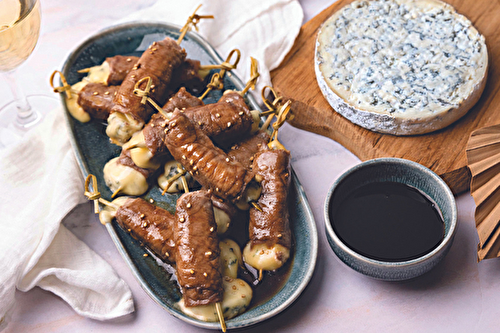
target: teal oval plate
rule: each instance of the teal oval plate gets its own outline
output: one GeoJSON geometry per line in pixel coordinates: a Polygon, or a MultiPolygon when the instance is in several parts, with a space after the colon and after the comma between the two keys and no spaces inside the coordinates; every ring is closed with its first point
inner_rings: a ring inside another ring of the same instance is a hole
{"type": "MultiPolygon", "coordinates": [[[[318,239],[315,221],[302,186],[293,172],[290,200],[290,222],[294,237],[293,258],[288,279],[281,289],[265,303],[250,307],[245,313],[226,321],[227,329],[246,327],[263,321],[276,315],[292,304],[306,287],[312,276],[317,258],[318,239]]],[[[71,85],[81,80],[84,74],[78,74],[78,70],[101,64],[107,57],[117,55],[140,55],[152,42],[163,39],[168,36],[177,40],[180,27],[164,23],[151,23],[134,22],[116,26],[103,30],[86,40],[69,55],[61,71],[71,85]]],[[[145,292],[156,302],[174,316],[193,325],[210,329],[220,329],[219,323],[201,321],[187,316],[173,305],[182,297],[170,270],[151,256],[143,257],[147,250],[126,232],[115,222],[105,225],[113,241],[145,292]]],[[[110,143],[105,133],[105,124],[98,121],[80,123],[70,116],[63,97],[62,99],[66,116],[66,122],[71,134],[71,142],[84,178],[89,174],[94,174],[97,178],[99,189],[103,198],[110,200],[112,194],[105,184],[102,171],[106,162],[120,154],[121,148],[110,143]]],[[[189,58],[199,60],[203,64],[219,64],[224,61],[211,46],[198,34],[191,32],[186,35],[181,45],[186,49],[189,58]]],[[[174,213],[178,195],[161,195],[161,190],[156,186],[152,186],[142,197],[147,200],[154,199],[156,204],[174,213]]],[[[224,89],[242,90],[244,85],[233,73],[224,77],[224,89]]],[[[213,91],[203,100],[207,104],[216,102],[222,95],[222,91],[213,91]]],[[[250,94],[246,100],[253,109],[260,110],[259,106],[250,94]]]]}

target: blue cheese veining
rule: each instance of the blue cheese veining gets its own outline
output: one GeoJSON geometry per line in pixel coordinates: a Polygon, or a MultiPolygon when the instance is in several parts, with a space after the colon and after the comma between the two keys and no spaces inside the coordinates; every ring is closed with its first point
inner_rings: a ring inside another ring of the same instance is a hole
{"type": "Polygon", "coordinates": [[[484,88],[488,64],[487,50],[484,38],[472,25],[467,18],[459,14],[450,6],[438,0],[358,0],[343,8],[325,22],[318,35],[315,66],[318,82],[323,93],[334,109],[352,122],[371,130],[399,135],[422,134],[443,128],[463,116],[478,100],[484,88]]]}

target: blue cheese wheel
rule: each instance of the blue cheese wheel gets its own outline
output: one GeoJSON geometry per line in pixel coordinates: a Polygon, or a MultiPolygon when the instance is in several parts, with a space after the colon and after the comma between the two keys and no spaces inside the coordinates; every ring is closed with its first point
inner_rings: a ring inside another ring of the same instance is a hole
{"type": "Polygon", "coordinates": [[[428,133],[444,128],[462,117],[479,99],[486,82],[488,63],[488,55],[484,37],[475,29],[467,18],[459,14],[449,5],[437,0],[358,0],[344,7],[324,22],[318,34],[315,55],[315,72],[320,89],[334,110],[352,122],[369,130],[397,135],[411,135],[428,133]]]}

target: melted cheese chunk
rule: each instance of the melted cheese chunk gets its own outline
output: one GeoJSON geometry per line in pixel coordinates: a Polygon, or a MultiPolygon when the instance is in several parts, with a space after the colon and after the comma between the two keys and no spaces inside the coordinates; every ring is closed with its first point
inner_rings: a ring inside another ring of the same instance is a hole
{"type": "Polygon", "coordinates": [[[121,146],[129,140],[135,132],[139,131],[144,127],[144,122],[135,120],[132,116],[118,112],[112,112],[109,117],[107,121],[108,125],[106,129],[106,133],[113,143],[121,146]]]}
{"type": "MultiPolygon", "coordinates": [[[[164,172],[158,178],[158,185],[163,191],[167,185],[169,179],[178,173],[178,162],[173,160],[167,162],[164,167],[164,172]]],[[[181,179],[179,178],[173,182],[168,188],[167,193],[179,193],[184,191],[183,185],[181,179]]],[[[184,175],[188,184],[190,187],[193,183],[192,176],[188,173],[184,175]]]]}
{"type": "MultiPolygon", "coordinates": [[[[228,277],[224,277],[223,282],[223,299],[221,305],[223,312],[224,319],[230,319],[244,312],[249,306],[253,293],[252,289],[244,280],[238,279],[232,279],[228,277]]],[[[217,322],[218,320],[217,312],[214,304],[191,307],[186,307],[184,304],[184,299],[182,298],[176,305],[180,310],[189,316],[199,320],[210,322],[217,322]]]]}
{"type": "Polygon", "coordinates": [[[228,214],[224,211],[214,206],[213,208],[214,214],[214,218],[217,225],[217,234],[220,235],[224,234],[228,229],[230,225],[231,221],[231,220],[228,214]]]}
{"type": "Polygon", "coordinates": [[[117,210],[120,207],[130,198],[128,197],[124,196],[116,199],[110,203],[114,206],[112,207],[108,206],[104,206],[104,207],[99,213],[99,220],[100,220],[102,224],[111,223],[114,218],[115,218],[117,210]]]}
{"type": "Polygon", "coordinates": [[[122,146],[123,149],[130,151],[131,157],[135,165],[141,168],[155,170],[160,167],[160,163],[155,160],[151,152],[147,147],[145,141],[143,130],[134,133],[129,141],[122,146]]]}
{"type": "Polygon", "coordinates": [[[234,241],[230,239],[226,239],[219,242],[220,253],[220,257],[222,270],[222,275],[235,279],[237,278],[238,270],[241,265],[242,267],[242,256],[240,248],[238,244],[234,241]]]}
{"type": "Polygon", "coordinates": [[[113,193],[119,190],[119,193],[128,195],[137,196],[141,195],[147,191],[148,187],[147,180],[143,174],[132,168],[118,163],[119,156],[112,159],[107,163],[105,165],[103,171],[105,183],[113,193]]]}
{"type": "Polygon", "coordinates": [[[66,105],[69,112],[74,118],[83,123],[90,121],[91,118],[89,114],[77,103],[78,99],[78,94],[88,82],[84,80],[74,84],[71,88],[72,93],[71,98],[66,97],[66,105]]]}
{"type": "Polygon", "coordinates": [[[268,248],[267,244],[257,244],[252,247],[250,242],[248,242],[243,251],[243,257],[246,263],[258,270],[265,270],[270,271],[275,270],[281,267],[288,259],[290,255],[290,250],[279,244],[278,243],[268,248]]]}
{"type": "Polygon", "coordinates": [[[106,85],[107,85],[107,81],[110,73],[110,69],[109,64],[105,61],[99,66],[95,66],[90,68],[88,74],[86,78],[87,81],[95,83],[102,83],[106,85]]]}
{"type": "Polygon", "coordinates": [[[123,145],[123,149],[129,149],[137,147],[143,148],[147,148],[144,135],[143,130],[134,133],[128,142],[127,142],[123,145]]]}
{"type": "MultiPolygon", "coordinates": [[[[250,202],[256,202],[260,196],[262,191],[262,189],[259,184],[255,183],[256,182],[253,182],[249,183],[241,199],[236,202],[235,205],[241,210],[248,210],[250,207],[250,202]]],[[[256,179],[259,183],[262,179],[258,180],[258,176],[255,176],[256,179]]]]}
{"type": "Polygon", "coordinates": [[[148,148],[144,148],[139,147],[135,148],[131,148],[130,150],[131,158],[136,166],[140,167],[140,168],[156,170],[160,167],[160,163],[156,161],[153,157],[154,157],[151,152],[148,148]]]}

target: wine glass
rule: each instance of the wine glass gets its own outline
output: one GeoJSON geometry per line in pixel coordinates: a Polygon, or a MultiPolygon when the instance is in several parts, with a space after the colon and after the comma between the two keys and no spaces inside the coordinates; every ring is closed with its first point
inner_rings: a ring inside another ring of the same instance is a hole
{"type": "Polygon", "coordinates": [[[14,97],[14,101],[10,102],[0,109],[0,132],[0,147],[5,146],[5,138],[14,135],[21,136],[29,129],[41,121],[42,114],[32,106],[38,102],[32,100],[42,96],[35,95],[28,98],[24,95],[23,91],[17,82],[15,74],[17,67],[23,63],[33,51],[37,42],[39,36],[41,15],[39,0],[0,0],[0,71],[6,79],[12,91],[14,97]]]}

